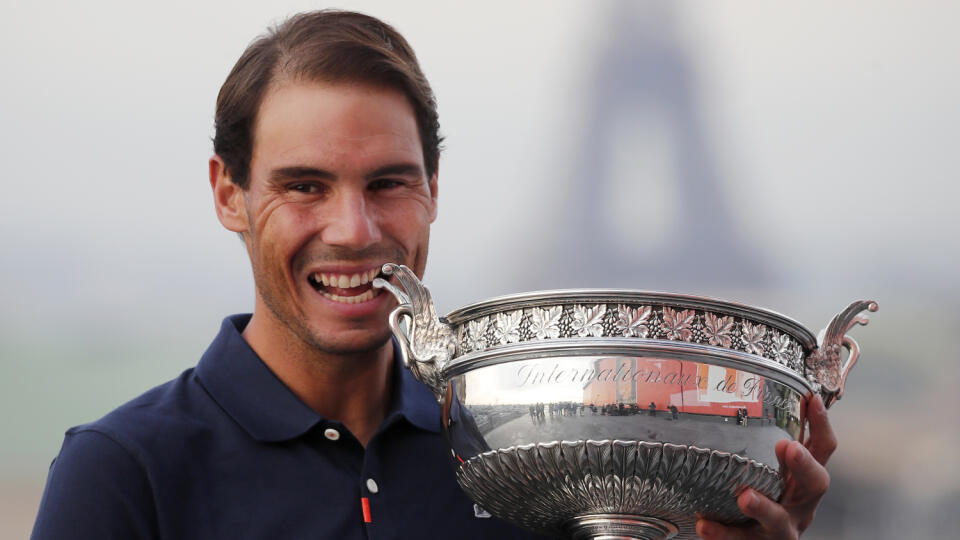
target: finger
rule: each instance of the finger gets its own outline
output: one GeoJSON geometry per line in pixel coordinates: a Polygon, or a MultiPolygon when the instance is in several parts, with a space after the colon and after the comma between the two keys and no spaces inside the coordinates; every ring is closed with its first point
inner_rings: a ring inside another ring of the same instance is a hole
{"type": "Polygon", "coordinates": [[[733,527],[724,525],[717,522],[704,519],[699,519],[696,525],[696,531],[698,536],[704,540],[747,540],[747,529],[740,527],[733,527]]]}
{"type": "Polygon", "coordinates": [[[696,530],[698,535],[705,540],[741,540],[761,538],[791,539],[797,537],[789,514],[784,507],[751,489],[745,489],[737,498],[738,507],[746,516],[756,520],[757,524],[747,527],[732,527],[701,518],[697,523],[696,530]]]}
{"type": "Polygon", "coordinates": [[[784,482],[789,481],[789,469],[787,465],[786,451],[791,442],[789,439],[781,439],[776,442],[775,447],[775,452],[779,465],[779,470],[784,482]]]}
{"type": "Polygon", "coordinates": [[[759,524],[764,536],[768,538],[788,539],[796,536],[789,513],[785,508],[759,493],[751,489],[745,489],[737,499],[738,506],[745,515],[756,520],[759,524]]]}
{"type": "Polygon", "coordinates": [[[784,454],[786,466],[789,476],[787,483],[787,489],[782,500],[783,505],[789,507],[798,507],[802,516],[812,512],[829,487],[830,477],[825,467],[818,462],[805,447],[795,442],[791,442],[786,445],[784,454]]]}
{"type": "Polygon", "coordinates": [[[809,435],[806,442],[806,446],[815,459],[823,466],[838,447],[838,440],[829,421],[826,408],[819,394],[815,394],[813,399],[808,401],[807,408],[807,417],[809,421],[809,435]]]}

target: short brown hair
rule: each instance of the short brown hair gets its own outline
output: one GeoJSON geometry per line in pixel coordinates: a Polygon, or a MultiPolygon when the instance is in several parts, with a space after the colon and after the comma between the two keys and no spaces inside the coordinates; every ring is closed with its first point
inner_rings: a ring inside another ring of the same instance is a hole
{"type": "Polygon", "coordinates": [[[419,132],[427,178],[431,178],[437,169],[442,140],[433,91],[420,68],[413,50],[404,38],[391,26],[373,17],[353,12],[334,10],[319,10],[295,15],[252,42],[237,61],[220,90],[216,104],[214,150],[223,160],[233,182],[246,190],[249,183],[249,168],[254,141],[254,129],[260,105],[271,82],[281,78],[366,83],[391,87],[403,92],[413,104],[419,132]]]}

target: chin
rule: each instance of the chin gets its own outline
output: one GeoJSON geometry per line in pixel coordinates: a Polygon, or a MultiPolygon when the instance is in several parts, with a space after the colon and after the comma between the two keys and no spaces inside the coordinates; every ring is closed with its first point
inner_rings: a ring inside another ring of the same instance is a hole
{"type": "Polygon", "coordinates": [[[369,331],[344,330],[336,331],[338,336],[332,340],[331,332],[313,332],[308,343],[319,352],[332,355],[347,356],[354,356],[372,353],[380,349],[390,341],[392,335],[389,328],[384,325],[384,329],[375,332],[369,331]]]}

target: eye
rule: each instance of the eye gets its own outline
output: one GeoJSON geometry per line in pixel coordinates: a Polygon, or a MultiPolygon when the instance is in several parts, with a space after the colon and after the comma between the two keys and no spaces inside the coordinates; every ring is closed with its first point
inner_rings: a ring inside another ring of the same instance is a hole
{"type": "Polygon", "coordinates": [[[299,183],[291,184],[287,186],[288,190],[300,193],[309,194],[313,194],[320,193],[325,187],[324,185],[310,182],[301,182],[299,183]]]}
{"type": "Polygon", "coordinates": [[[368,186],[369,189],[374,190],[387,190],[403,186],[404,182],[400,180],[394,179],[384,178],[386,179],[378,179],[371,182],[368,186]]]}

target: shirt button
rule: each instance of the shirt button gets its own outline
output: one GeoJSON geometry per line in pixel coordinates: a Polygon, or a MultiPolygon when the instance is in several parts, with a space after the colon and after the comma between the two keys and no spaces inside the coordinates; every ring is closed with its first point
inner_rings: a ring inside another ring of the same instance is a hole
{"type": "Polygon", "coordinates": [[[378,493],[379,489],[379,488],[376,482],[372,478],[368,478],[366,482],[366,486],[369,492],[373,494],[374,494],[378,493]]]}
{"type": "Polygon", "coordinates": [[[324,436],[328,439],[332,441],[337,441],[340,437],[340,433],[335,429],[331,428],[324,429],[324,436]]]}

